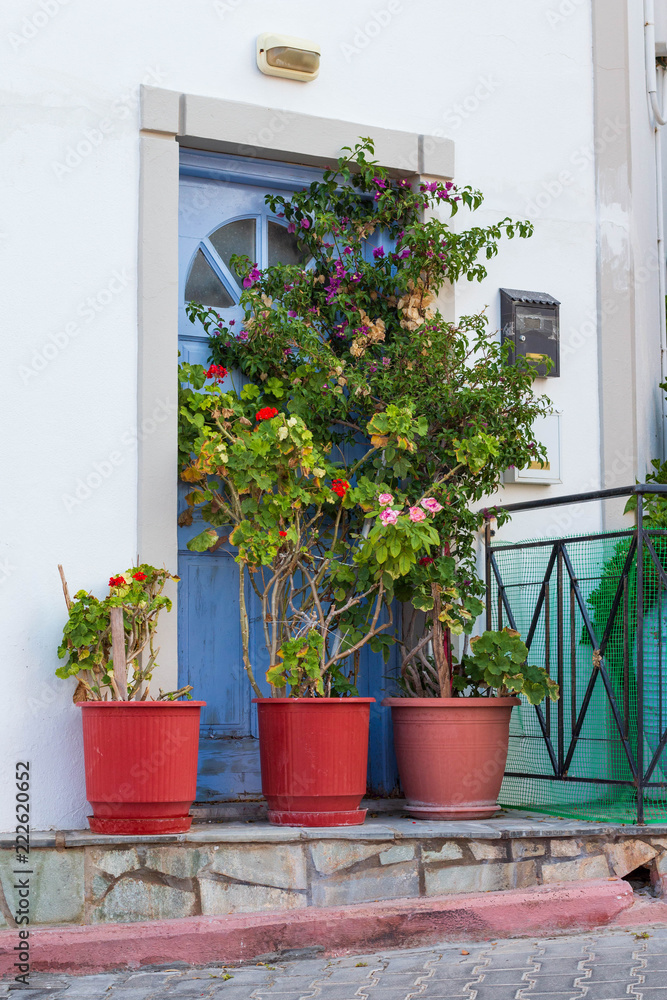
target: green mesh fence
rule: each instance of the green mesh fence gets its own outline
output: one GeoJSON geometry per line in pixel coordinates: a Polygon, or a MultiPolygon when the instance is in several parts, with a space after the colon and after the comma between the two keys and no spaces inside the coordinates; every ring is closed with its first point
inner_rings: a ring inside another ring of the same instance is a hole
{"type": "Polygon", "coordinates": [[[656,565],[667,566],[667,538],[664,533],[650,531],[643,553],[642,624],[638,630],[638,586],[635,532],[628,532],[492,547],[495,570],[492,575],[493,628],[514,624],[526,641],[533,623],[529,661],[545,667],[561,684],[561,701],[542,705],[544,727],[552,749],[553,761],[535,708],[525,702],[513,713],[507,766],[500,797],[501,804],[566,817],[625,823],[638,822],[638,797],[631,761],[644,776],[644,822],[667,823],[667,755],[660,744],[667,725],[667,592],[656,565]],[[643,644],[643,726],[638,717],[638,648],[643,644]],[[598,653],[616,598],[618,603],[602,658],[598,653]],[[591,642],[577,594],[579,594],[596,640],[591,642]],[[588,691],[590,695],[577,739],[572,741],[588,691]],[[610,692],[605,689],[600,662],[606,671],[610,692]]]}

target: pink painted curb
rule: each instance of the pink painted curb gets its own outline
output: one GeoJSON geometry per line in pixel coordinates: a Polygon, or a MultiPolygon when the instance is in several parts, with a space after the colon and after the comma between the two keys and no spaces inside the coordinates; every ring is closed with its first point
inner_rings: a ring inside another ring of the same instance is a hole
{"type": "MultiPolygon", "coordinates": [[[[633,892],[628,883],[620,879],[581,882],[486,893],[377,902],[335,907],[224,916],[203,916],[145,922],[33,928],[30,934],[31,971],[89,973],[182,961],[195,965],[256,960],[298,949],[320,948],[328,955],[432,944],[439,941],[474,940],[591,928],[608,923],[633,904],[633,892]]],[[[16,930],[4,930],[0,932],[0,976],[14,976],[16,930]]]]}

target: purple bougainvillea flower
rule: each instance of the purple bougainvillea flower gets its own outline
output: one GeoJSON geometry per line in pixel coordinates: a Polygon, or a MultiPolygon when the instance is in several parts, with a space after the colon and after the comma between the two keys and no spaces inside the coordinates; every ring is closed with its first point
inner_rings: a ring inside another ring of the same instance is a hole
{"type": "Polygon", "coordinates": [[[344,248],[343,253],[347,255],[349,255],[353,254],[353,250],[351,246],[350,247],[349,245],[344,248]]]}
{"type": "Polygon", "coordinates": [[[310,220],[306,218],[302,219],[301,218],[300,224],[301,228],[305,229],[309,229],[311,224],[310,220]]]}
{"type": "Polygon", "coordinates": [[[294,310],[289,310],[288,312],[288,316],[291,318],[295,318],[297,316],[297,312],[294,310]]]}
{"type": "Polygon", "coordinates": [[[410,256],[410,250],[408,247],[404,247],[400,252],[398,255],[399,258],[404,259],[410,256]]]}
{"type": "Polygon", "coordinates": [[[375,259],[379,259],[383,257],[384,257],[384,252],[385,254],[383,247],[378,247],[373,250],[373,256],[375,259]]]}
{"type": "Polygon", "coordinates": [[[293,234],[296,230],[296,226],[294,222],[290,222],[287,227],[287,232],[293,234]]]}

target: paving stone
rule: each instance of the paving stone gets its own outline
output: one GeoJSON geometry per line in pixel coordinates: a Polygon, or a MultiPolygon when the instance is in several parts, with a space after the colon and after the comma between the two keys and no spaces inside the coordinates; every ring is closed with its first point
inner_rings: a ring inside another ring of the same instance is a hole
{"type": "Polygon", "coordinates": [[[245,882],[282,889],[306,889],[307,879],[304,849],[301,845],[283,845],[279,851],[268,845],[231,846],[225,845],[218,851],[213,851],[209,867],[211,871],[245,882]]]}
{"type": "Polygon", "coordinates": [[[605,845],[604,850],[613,873],[620,877],[624,876],[635,869],[646,864],[655,858],[658,852],[655,847],[641,840],[631,839],[605,845]]]}
{"type": "Polygon", "coordinates": [[[387,865],[399,862],[412,860],[415,856],[415,844],[406,844],[404,845],[397,845],[383,852],[379,856],[380,865],[387,865]]]}
{"type": "Polygon", "coordinates": [[[557,882],[605,878],[609,876],[609,869],[607,861],[604,855],[582,858],[568,862],[563,862],[551,864],[542,864],[542,877],[544,884],[551,884],[557,882]]]}
{"type": "Polygon", "coordinates": [[[67,991],[67,997],[76,998],[76,1000],[98,1000],[102,998],[106,990],[117,981],[118,976],[111,974],[102,975],[79,977],[73,980],[67,991]]]}
{"type": "MultiPolygon", "coordinates": [[[[527,988],[529,982],[534,978],[530,974],[530,970],[525,968],[513,969],[495,969],[491,968],[480,971],[479,982],[486,986],[505,986],[519,983],[527,988]]],[[[568,981],[572,982],[572,976],[570,976],[568,981]]]]}
{"type": "Polygon", "coordinates": [[[473,855],[476,860],[505,860],[507,857],[507,845],[504,843],[496,843],[485,841],[470,841],[468,845],[473,855]]]}
{"type": "Polygon", "coordinates": [[[220,915],[268,910],[299,909],[307,905],[306,895],[269,886],[226,883],[203,877],[199,880],[202,914],[207,915],[220,915]]]}
{"type": "Polygon", "coordinates": [[[340,905],[415,896],[419,895],[419,877],[416,861],[397,863],[391,866],[360,872],[353,880],[343,873],[329,878],[323,878],[314,882],[311,889],[312,903],[316,906],[340,905]]]}
{"type": "Polygon", "coordinates": [[[19,880],[29,880],[30,919],[32,924],[77,923],[83,921],[84,907],[84,850],[78,849],[69,851],[34,850],[30,854],[30,874],[15,875],[14,870],[16,866],[14,851],[0,851],[0,878],[8,905],[12,913],[16,912],[18,902],[19,880]]]}
{"type": "Polygon", "coordinates": [[[551,855],[554,857],[575,857],[581,853],[581,849],[578,842],[572,839],[564,839],[556,838],[551,841],[551,855]]]}
{"type": "Polygon", "coordinates": [[[374,844],[361,844],[331,841],[314,843],[310,847],[311,858],[316,870],[322,874],[331,874],[342,869],[346,869],[359,862],[378,854],[383,851],[382,845],[374,844]]]}
{"type": "Polygon", "coordinates": [[[169,886],[130,878],[125,878],[115,884],[101,902],[91,910],[91,923],[128,922],[174,918],[194,915],[196,906],[194,893],[169,886]]]}
{"type": "Polygon", "coordinates": [[[476,892],[528,887],[537,884],[537,872],[535,862],[529,860],[518,862],[478,865],[453,866],[446,868],[425,870],[425,892],[427,896],[452,893],[476,892]]]}
{"type": "Polygon", "coordinates": [[[457,860],[463,858],[463,852],[460,846],[452,841],[444,844],[439,848],[431,850],[422,850],[422,859],[424,863],[429,863],[447,860],[457,860]]]}

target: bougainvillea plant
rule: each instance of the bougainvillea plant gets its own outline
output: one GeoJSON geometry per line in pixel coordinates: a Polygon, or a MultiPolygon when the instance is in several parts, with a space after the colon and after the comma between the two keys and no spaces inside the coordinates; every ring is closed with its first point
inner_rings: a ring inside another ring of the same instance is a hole
{"type": "Polygon", "coordinates": [[[211,363],[235,370],[263,387],[262,405],[288,408],[310,426],[316,443],[344,447],[365,437],[369,420],[389,407],[409,405],[426,426],[413,451],[400,451],[387,439],[375,478],[384,482],[385,492],[432,498],[441,508],[433,513],[441,541],[428,562],[416,562],[402,578],[396,594],[423,612],[423,630],[403,652],[402,674],[405,691],[414,694],[436,693],[421,677],[436,678],[438,695],[451,694],[453,666],[448,636],[457,631],[470,632],[479,613],[483,587],[475,571],[474,547],[481,520],[480,503],[498,487],[503,470],[547,458],[531,427],[536,417],[549,411],[549,399],[533,393],[535,366],[519,356],[510,365],[508,353],[482,313],[448,321],[438,307],[438,298],[456,280],[481,281],[487,275],[485,261],[496,255],[501,238],[530,237],[531,224],[506,218],[492,225],[453,229],[448,219],[462,208],[475,212],[483,202],[480,192],[451,183],[392,177],[373,161],[373,141],[364,138],[317,181],[290,195],[267,195],[268,206],[299,240],[303,265],[276,265],[263,270],[246,257],[231,257],[243,287],[240,302],[246,316],[239,326],[205,305],[188,304],[188,315],[208,331],[211,363]]]}
{"type": "Polygon", "coordinates": [[[182,365],[181,413],[181,478],[191,486],[181,524],[190,525],[199,516],[207,526],[187,543],[192,551],[208,551],[229,543],[239,567],[239,598],[244,665],[256,696],[262,696],[250,656],[248,612],[244,585],[248,578],[261,604],[261,615],[270,664],[266,677],[274,692],[300,697],[337,695],[354,692],[361,648],[368,643],[377,652],[388,649],[394,581],[407,573],[421,555],[438,546],[438,535],[426,507],[410,505],[404,495],[396,500],[390,516],[378,474],[390,442],[399,461],[403,452],[412,452],[425,424],[414,419],[411,409],[391,406],[371,419],[366,429],[370,445],[361,457],[348,463],[335,460],[331,443],[320,443],[299,414],[265,405],[259,386],[248,384],[238,394],[206,381],[207,374],[201,366],[182,365]]]}
{"type": "Polygon", "coordinates": [[[77,592],[71,600],[63,573],[60,569],[68,615],[58,656],[67,662],[56,670],[56,675],[64,679],[72,677],[78,681],[73,701],[126,700],[172,700],[188,695],[192,688],[188,684],[177,691],[164,693],[160,690],[157,698],[150,699],[150,684],[159,649],[154,646],[159,613],[164,610],[171,611],[172,601],[162,593],[166,580],[179,580],[167,571],[144,563],[109,578],[109,593],[102,600],[83,590],[77,592]],[[120,644],[116,647],[124,661],[120,670],[113,657],[112,619],[115,612],[121,625],[120,644]]]}

